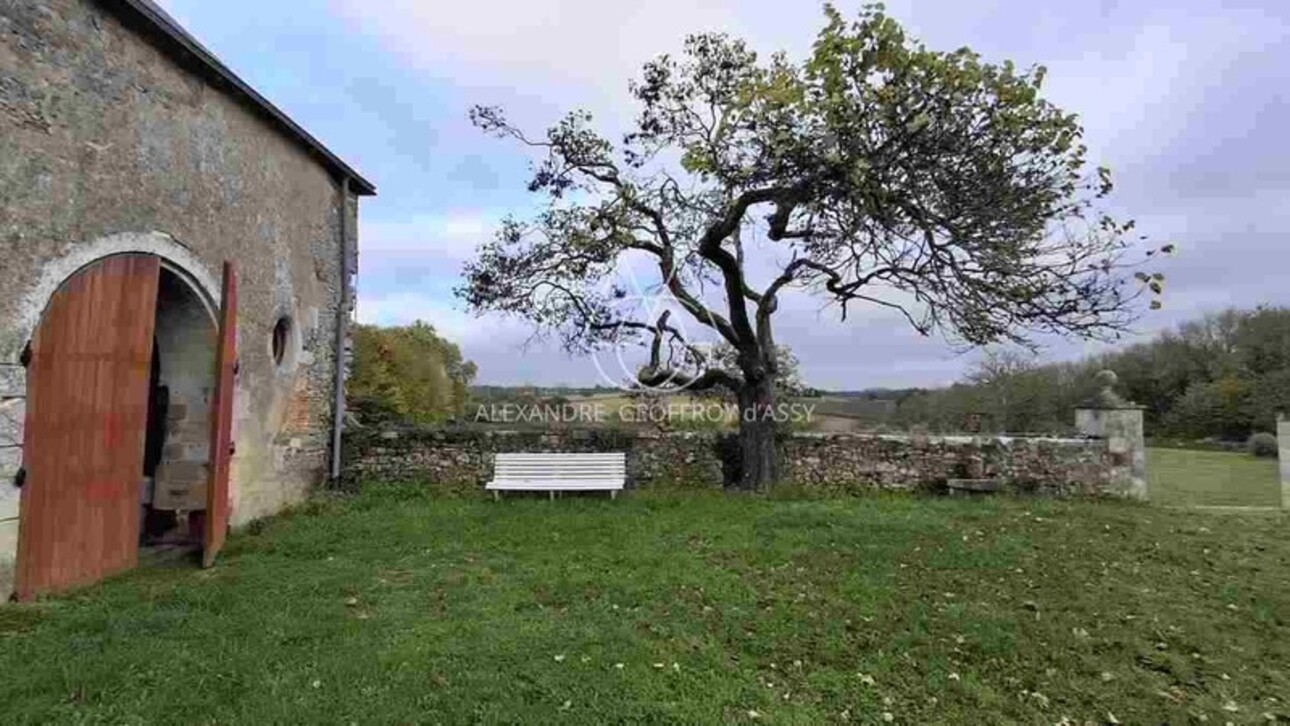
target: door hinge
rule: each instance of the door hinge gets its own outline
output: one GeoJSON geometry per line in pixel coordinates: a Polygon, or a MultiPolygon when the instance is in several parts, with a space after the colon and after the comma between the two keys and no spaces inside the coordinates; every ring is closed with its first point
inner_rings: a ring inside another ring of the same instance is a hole
{"type": "Polygon", "coordinates": [[[25,368],[29,367],[33,355],[32,350],[31,342],[29,339],[25,344],[19,358],[20,364],[25,368]]]}
{"type": "Polygon", "coordinates": [[[13,484],[15,488],[21,489],[25,485],[26,477],[26,468],[20,466],[13,479],[13,484]]]}

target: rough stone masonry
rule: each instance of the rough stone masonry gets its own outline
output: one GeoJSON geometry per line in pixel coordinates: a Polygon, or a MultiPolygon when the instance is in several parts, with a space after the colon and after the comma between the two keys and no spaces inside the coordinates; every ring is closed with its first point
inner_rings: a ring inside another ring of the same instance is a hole
{"type": "MultiPolygon", "coordinates": [[[[357,197],[375,190],[242,83],[150,3],[140,0],[20,0],[0,3],[0,309],[0,599],[8,595],[20,514],[15,478],[21,468],[26,388],[22,356],[49,299],[70,275],[111,254],[156,254],[165,269],[186,281],[204,305],[209,323],[220,302],[219,273],[224,260],[236,261],[240,274],[239,359],[231,484],[234,524],[265,515],[302,498],[325,474],[332,420],[338,313],[353,261],[342,262],[342,236],[355,241],[357,197]],[[275,351],[272,331],[284,319],[289,331],[275,351]]],[[[190,480],[172,506],[190,507],[201,500],[205,462],[204,416],[187,422],[184,414],[200,414],[209,403],[210,384],[194,379],[174,382],[168,446],[175,481],[190,480]]]]}
{"type": "MultiPolygon", "coordinates": [[[[1060,496],[1131,496],[1124,460],[1112,450],[1108,440],[1101,438],[1036,438],[993,436],[927,436],[860,434],[785,434],[780,441],[785,483],[834,494],[873,491],[943,491],[951,478],[996,479],[1008,492],[1060,496]]],[[[607,429],[531,431],[408,428],[395,430],[370,430],[347,437],[346,477],[355,487],[366,482],[403,482],[461,491],[479,490],[492,477],[494,455],[506,452],[627,452],[629,488],[669,485],[718,487],[729,478],[729,435],[707,432],[641,432],[607,429]]]]}

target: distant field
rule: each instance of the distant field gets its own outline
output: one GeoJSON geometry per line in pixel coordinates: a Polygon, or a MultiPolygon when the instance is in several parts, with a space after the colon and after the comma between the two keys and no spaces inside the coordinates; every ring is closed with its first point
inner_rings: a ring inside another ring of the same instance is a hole
{"type": "MultiPolygon", "coordinates": [[[[890,413],[892,402],[871,400],[858,398],[826,396],[822,397],[782,399],[781,403],[809,407],[811,411],[810,422],[799,428],[815,431],[840,432],[869,430],[883,422],[890,413]]],[[[593,395],[571,396],[566,399],[573,404],[594,404],[607,413],[612,422],[620,422],[617,417],[620,412],[646,403],[623,393],[602,393],[593,395]]],[[[721,400],[694,396],[682,393],[668,396],[663,405],[675,406],[672,424],[684,423],[690,416],[683,407],[694,405],[708,407],[721,405],[721,400]]],[[[726,427],[733,428],[737,419],[732,415],[727,418],[726,427]]],[[[623,413],[629,418],[634,414],[629,410],[623,413]]]]}
{"type": "Polygon", "coordinates": [[[1261,459],[1242,453],[1153,448],[1148,450],[1148,476],[1152,502],[1171,505],[1249,506],[1278,506],[1280,497],[1278,463],[1276,459],[1261,459]]]}
{"type": "MultiPolygon", "coordinates": [[[[721,426],[721,421],[716,419],[717,412],[724,402],[717,399],[681,394],[672,395],[660,402],[652,402],[646,399],[633,397],[624,393],[607,393],[584,396],[578,396],[567,398],[571,404],[580,405],[590,404],[598,407],[608,418],[611,423],[628,425],[649,423],[649,418],[641,418],[648,415],[642,407],[657,406],[667,406],[671,414],[671,424],[684,424],[695,416],[693,407],[701,407],[706,417],[714,419],[706,422],[712,426],[721,426]]],[[[733,426],[736,419],[732,416],[727,416],[725,423],[733,426]]]]}

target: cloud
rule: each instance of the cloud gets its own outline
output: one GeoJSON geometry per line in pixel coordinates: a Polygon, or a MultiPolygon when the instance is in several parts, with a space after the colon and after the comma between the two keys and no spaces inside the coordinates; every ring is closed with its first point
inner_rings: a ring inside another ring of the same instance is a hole
{"type": "Polygon", "coordinates": [[[427,259],[441,261],[464,261],[471,258],[479,244],[490,239],[500,225],[503,214],[468,210],[448,210],[441,213],[414,215],[393,221],[373,220],[360,220],[360,253],[369,256],[405,255],[411,253],[427,259]]]}
{"type": "MultiPolygon", "coordinates": [[[[1140,328],[1151,331],[1224,306],[1290,301],[1275,272],[1290,265],[1284,245],[1290,162],[1281,135],[1290,115],[1281,80],[1290,57],[1285,9],[1251,2],[1233,10],[1214,0],[1051,5],[997,0],[929,5],[893,0],[890,12],[935,49],[971,45],[992,62],[1006,58],[1049,66],[1046,95],[1067,110],[1081,113],[1094,161],[1114,168],[1118,186],[1114,202],[1155,240],[1178,242],[1183,252],[1161,268],[1169,276],[1165,311],[1146,315],[1140,328]]],[[[573,107],[591,107],[611,134],[631,117],[626,83],[651,56],[677,49],[686,33],[717,28],[749,39],[758,50],[806,51],[820,23],[818,2],[769,3],[746,0],[666,0],[638,5],[588,0],[534,0],[522,3],[332,0],[343,19],[407,66],[452,90],[441,102],[460,110],[475,102],[502,102],[521,125],[549,122],[555,113],[573,107]]],[[[477,321],[452,308],[447,294],[403,290],[422,276],[445,282],[491,233],[506,208],[522,216],[528,201],[502,195],[525,181],[510,164],[523,151],[507,144],[463,146],[453,127],[430,161],[444,187],[363,228],[364,276],[363,315],[389,323],[429,316],[481,363],[481,380],[497,382],[588,382],[596,379],[592,363],[570,360],[547,343],[517,351],[530,332],[522,323],[489,317],[477,321]]],[[[837,387],[949,382],[970,360],[939,340],[920,337],[889,311],[856,309],[845,325],[806,297],[787,302],[777,319],[777,338],[795,347],[812,384],[837,387]]],[[[1068,357],[1104,349],[1077,341],[1052,341],[1051,357],[1068,357]]],[[[384,185],[378,202],[423,193],[384,185]]],[[[860,3],[842,2],[846,13],[860,3]]]]}
{"type": "Polygon", "coordinates": [[[400,291],[391,293],[360,294],[357,309],[357,316],[360,323],[390,326],[410,324],[419,320],[432,325],[449,340],[467,347],[486,341],[521,342],[531,334],[528,328],[505,320],[489,320],[486,324],[462,310],[452,302],[445,302],[442,296],[411,291],[400,291]]]}
{"type": "Polygon", "coordinates": [[[641,63],[668,49],[676,49],[685,35],[700,29],[739,29],[730,0],[656,0],[650,3],[606,2],[602,0],[536,0],[532,2],[460,2],[445,3],[414,0],[386,0],[378,4],[362,0],[337,0],[336,7],[341,15],[366,32],[377,35],[408,62],[437,77],[459,84],[513,88],[536,99],[560,88],[593,94],[610,88],[621,91],[627,78],[638,70],[641,63]]]}

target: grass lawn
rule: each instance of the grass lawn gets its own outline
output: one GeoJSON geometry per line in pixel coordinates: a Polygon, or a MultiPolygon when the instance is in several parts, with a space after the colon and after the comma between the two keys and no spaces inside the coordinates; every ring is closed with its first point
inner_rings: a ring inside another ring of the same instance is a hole
{"type": "Polygon", "coordinates": [[[1248,506],[1280,506],[1280,477],[1277,458],[1257,458],[1244,453],[1154,448],[1148,450],[1147,467],[1151,499],[1156,503],[1170,505],[1248,506]]]}
{"type": "Polygon", "coordinates": [[[1290,719],[1290,524],[1282,513],[1219,514],[1110,502],[885,498],[803,501],[712,495],[636,495],[612,503],[596,499],[481,501],[427,499],[408,490],[388,489],[348,501],[320,503],[234,538],[220,566],[208,572],[177,566],[140,571],[71,597],[0,610],[0,722],[459,722],[1056,723],[1265,722],[1266,715],[1290,719]]]}

